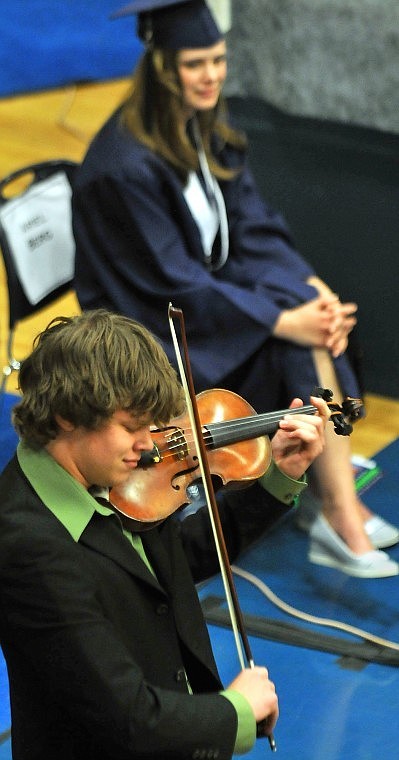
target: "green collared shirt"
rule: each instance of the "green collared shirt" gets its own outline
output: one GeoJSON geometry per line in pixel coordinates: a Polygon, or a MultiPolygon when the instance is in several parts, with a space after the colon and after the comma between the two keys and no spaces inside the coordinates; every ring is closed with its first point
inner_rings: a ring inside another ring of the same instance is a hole
{"type": "MultiPolygon", "coordinates": [[[[17,457],[22,470],[38,495],[45,505],[63,525],[67,529],[74,541],[78,542],[81,536],[96,511],[105,517],[115,516],[115,511],[96,501],[93,495],[50,456],[45,449],[33,450],[21,442],[17,448],[17,457]]],[[[140,536],[122,528],[121,522],[121,530],[153,573],[145,553],[140,536]]]]}
{"type": "Polygon", "coordinates": [[[298,480],[291,478],[281,471],[273,459],[269,467],[262,477],[258,481],[263,488],[280,501],[289,506],[295,506],[301,493],[307,486],[307,479],[305,474],[298,480]]]}

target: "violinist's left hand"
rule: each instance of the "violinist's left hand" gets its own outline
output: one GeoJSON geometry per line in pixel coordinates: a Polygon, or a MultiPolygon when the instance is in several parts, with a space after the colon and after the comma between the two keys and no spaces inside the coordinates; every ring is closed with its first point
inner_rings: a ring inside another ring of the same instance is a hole
{"type": "MultiPolygon", "coordinates": [[[[303,414],[287,415],[280,421],[278,430],[272,439],[272,451],[273,457],[280,470],[293,479],[299,479],[312,463],[316,457],[320,455],[323,450],[325,441],[324,434],[325,427],[330,415],[329,408],[323,399],[311,396],[310,400],[312,405],[318,409],[315,415],[303,414]]],[[[295,398],[290,404],[290,408],[298,408],[304,405],[300,398],[295,398]]]]}

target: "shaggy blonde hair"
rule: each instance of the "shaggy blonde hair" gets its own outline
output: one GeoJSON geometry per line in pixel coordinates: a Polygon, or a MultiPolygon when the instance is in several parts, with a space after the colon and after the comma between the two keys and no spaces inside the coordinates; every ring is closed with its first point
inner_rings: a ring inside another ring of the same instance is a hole
{"type": "Polygon", "coordinates": [[[13,423],[21,438],[33,448],[42,447],[58,435],[57,415],[78,426],[88,429],[97,429],[118,410],[126,410],[139,418],[145,418],[160,426],[184,411],[184,395],[176,374],[159,343],[147,329],[132,319],[99,309],[74,317],[58,317],[36,338],[32,354],[22,362],[19,377],[19,385],[23,395],[13,412],[13,423]]]}

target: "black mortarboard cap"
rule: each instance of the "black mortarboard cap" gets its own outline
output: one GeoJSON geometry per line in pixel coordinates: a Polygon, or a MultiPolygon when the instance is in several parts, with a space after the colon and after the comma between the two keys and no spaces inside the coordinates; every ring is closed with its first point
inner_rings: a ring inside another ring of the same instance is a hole
{"type": "Polygon", "coordinates": [[[112,14],[112,18],[138,14],[138,36],[145,42],[151,42],[156,46],[176,50],[186,48],[193,48],[210,47],[220,40],[223,35],[212,13],[205,0],[136,0],[112,14]]]}

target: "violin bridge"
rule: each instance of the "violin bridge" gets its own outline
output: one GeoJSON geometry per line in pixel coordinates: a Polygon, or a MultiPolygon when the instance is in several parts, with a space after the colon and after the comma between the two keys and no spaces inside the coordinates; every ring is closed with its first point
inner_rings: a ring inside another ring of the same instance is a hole
{"type": "Polygon", "coordinates": [[[173,452],[176,458],[180,461],[185,460],[188,455],[189,451],[186,438],[182,429],[177,428],[171,437],[174,442],[175,446],[173,452]]]}

